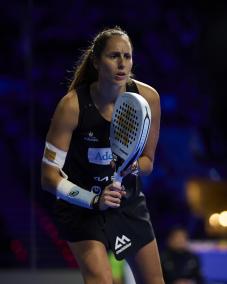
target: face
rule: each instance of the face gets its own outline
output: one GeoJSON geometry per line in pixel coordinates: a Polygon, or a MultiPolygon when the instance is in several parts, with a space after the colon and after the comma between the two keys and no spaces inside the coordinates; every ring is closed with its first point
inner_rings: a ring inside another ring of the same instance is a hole
{"type": "Polygon", "coordinates": [[[174,249],[177,250],[182,250],[187,248],[188,240],[188,236],[186,232],[182,230],[176,230],[176,231],[172,233],[168,240],[169,246],[174,249]]]}
{"type": "Polygon", "coordinates": [[[94,64],[96,69],[98,70],[99,76],[99,82],[109,82],[110,84],[125,85],[128,80],[132,67],[132,49],[131,45],[127,36],[123,36],[115,35],[108,40],[99,60],[94,64]]]}

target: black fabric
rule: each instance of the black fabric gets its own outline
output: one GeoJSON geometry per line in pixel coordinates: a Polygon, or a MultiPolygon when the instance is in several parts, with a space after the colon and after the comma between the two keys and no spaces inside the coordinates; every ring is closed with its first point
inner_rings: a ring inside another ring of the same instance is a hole
{"type": "Polygon", "coordinates": [[[96,211],[72,205],[62,200],[57,200],[58,206],[55,207],[55,221],[58,228],[60,238],[71,242],[75,242],[85,240],[96,240],[102,242],[106,247],[108,249],[112,250],[118,260],[122,259],[129,255],[136,253],[140,248],[151,241],[155,238],[151,222],[144,195],[138,190],[128,187],[126,183],[127,191],[126,198],[123,198],[121,207],[116,209],[108,209],[104,211],[96,211]]]}
{"type": "Polygon", "coordinates": [[[110,123],[102,117],[93,103],[90,96],[89,88],[85,86],[82,86],[77,89],[77,93],[80,111],[79,118],[79,125],[73,133],[65,164],[63,169],[68,176],[70,181],[88,190],[95,186],[104,187],[110,183],[110,179],[113,174],[113,169],[108,165],[100,165],[89,163],[88,156],[88,148],[97,148],[110,147],[109,142],[109,135],[110,123]],[[94,177],[99,177],[99,180],[95,180],[94,177]]]}
{"type": "Polygon", "coordinates": [[[114,254],[116,259],[120,260],[124,258],[129,255],[136,253],[140,248],[154,239],[154,234],[150,219],[149,213],[146,206],[145,200],[143,195],[141,194],[133,203],[126,207],[121,208],[118,210],[113,209],[106,212],[105,217],[106,224],[105,227],[105,233],[109,241],[110,247],[114,254]]]}
{"type": "MultiPolygon", "coordinates": [[[[83,85],[76,89],[79,103],[79,108],[80,110],[78,127],[73,133],[65,164],[63,169],[68,176],[70,181],[88,190],[95,186],[101,187],[102,189],[109,184],[113,175],[113,169],[108,165],[100,165],[89,163],[88,158],[88,149],[91,148],[104,148],[102,147],[110,148],[109,136],[110,122],[104,119],[100,114],[93,102],[90,95],[89,86],[83,85]],[[99,177],[101,178],[95,180],[94,177],[99,177]]],[[[139,93],[138,89],[134,81],[131,80],[126,86],[126,91],[139,93]]]]}
{"type": "Polygon", "coordinates": [[[54,221],[57,226],[58,230],[59,238],[66,240],[70,242],[74,242],[86,240],[96,240],[101,242],[108,248],[109,246],[108,241],[104,233],[103,228],[103,221],[100,212],[72,205],[64,201],[59,199],[56,203],[54,210],[54,221]]]}

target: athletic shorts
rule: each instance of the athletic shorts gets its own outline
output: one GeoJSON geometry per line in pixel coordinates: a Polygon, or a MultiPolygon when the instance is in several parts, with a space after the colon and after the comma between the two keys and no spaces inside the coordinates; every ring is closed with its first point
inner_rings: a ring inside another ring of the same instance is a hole
{"type": "Polygon", "coordinates": [[[95,211],[91,209],[84,208],[70,204],[60,199],[56,201],[54,212],[54,219],[57,226],[60,238],[72,242],[76,242],[86,240],[96,240],[102,242],[108,250],[112,250],[117,260],[120,260],[128,256],[136,253],[142,247],[150,242],[155,238],[148,210],[146,205],[146,201],[143,193],[132,188],[126,188],[127,194],[125,199],[123,197],[120,208],[110,208],[104,211],[95,211]]]}

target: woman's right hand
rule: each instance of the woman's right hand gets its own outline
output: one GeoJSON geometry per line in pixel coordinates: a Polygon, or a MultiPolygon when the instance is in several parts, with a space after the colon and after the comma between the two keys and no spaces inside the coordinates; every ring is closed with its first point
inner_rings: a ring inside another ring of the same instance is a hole
{"type": "Polygon", "coordinates": [[[112,183],[111,185],[106,186],[102,193],[100,197],[99,204],[99,209],[101,210],[105,210],[110,207],[111,208],[116,208],[120,207],[121,199],[122,197],[126,195],[126,192],[123,186],[121,186],[119,187],[112,183]]]}

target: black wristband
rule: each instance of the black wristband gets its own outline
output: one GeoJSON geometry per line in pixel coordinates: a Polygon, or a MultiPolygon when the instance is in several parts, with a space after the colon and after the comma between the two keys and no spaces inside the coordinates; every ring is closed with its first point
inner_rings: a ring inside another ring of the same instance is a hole
{"type": "Polygon", "coordinates": [[[92,209],[96,211],[97,211],[101,210],[99,208],[100,195],[96,195],[93,200],[92,203],[92,209]]]}

